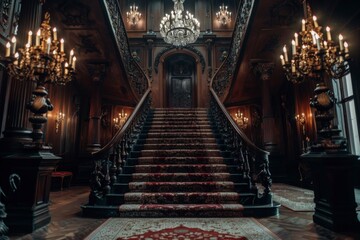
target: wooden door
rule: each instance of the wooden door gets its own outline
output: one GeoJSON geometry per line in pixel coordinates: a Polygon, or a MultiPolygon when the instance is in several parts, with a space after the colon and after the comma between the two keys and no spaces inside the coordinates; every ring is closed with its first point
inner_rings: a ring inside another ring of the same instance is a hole
{"type": "Polygon", "coordinates": [[[195,72],[195,63],[194,59],[186,55],[182,54],[178,54],[171,57],[167,62],[166,66],[167,74],[167,86],[166,90],[167,102],[168,107],[173,108],[190,108],[195,107],[195,96],[194,92],[195,72]]]}

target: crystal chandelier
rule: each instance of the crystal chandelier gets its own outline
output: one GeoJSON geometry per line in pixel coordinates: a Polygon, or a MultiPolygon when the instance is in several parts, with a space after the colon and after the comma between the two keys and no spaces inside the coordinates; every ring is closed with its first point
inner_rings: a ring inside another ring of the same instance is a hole
{"type": "Polygon", "coordinates": [[[42,147],[42,139],[43,133],[41,129],[43,124],[47,122],[46,112],[53,110],[53,106],[47,97],[48,93],[44,85],[50,83],[63,85],[72,80],[75,75],[76,58],[74,55],[74,50],[70,51],[69,59],[67,58],[64,49],[64,39],[58,40],[57,29],[50,26],[50,14],[47,12],[41,25],[35,36],[35,42],[33,42],[34,37],[32,31],[29,31],[25,47],[17,49],[16,44],[17,40],[14,36],[11,41],[6,44],[5,57],[1,57],[1,66],[7,69],[8,74],[14,79],[24,81],[31,81],[36,82],[36,87],[33,92],[33,97],[26,107],[34,114],[29,119],[33,127],[33,139],[35,146],[42,147]]]}
{"type": "Polygon", "coordinates": [[[223,2],[222,6],[220,6],[220,8],[219,12],[216,13],[216,17],[219,22],[223,25],[226,25],[231,22],[231,12],[228,11],[228,6],[225,6],[223,2]]]}
{"type": "Polygon", "coordinates": [[[184,8],[183,4],[185,0],[173,0],[174,4],[174,10],[170,14],[166,14],[161,21],[160,26],[160,33],[166,43],[172,44],[175,46],[184,46],[188,44],[194,43],[200,35],[200,23],[192,14],[187,11],[184,14],[184,8]]]}
{"type": "Polygon", "coordinates": [[[138,6],[135,5],[135,3],[131,6],[130,7],[130,11],[128,12],[126,12],[127,18],[127,22],[133,26],[134,26],[138,23],[141,18],[142,14],[138,11],[138,6]]]}

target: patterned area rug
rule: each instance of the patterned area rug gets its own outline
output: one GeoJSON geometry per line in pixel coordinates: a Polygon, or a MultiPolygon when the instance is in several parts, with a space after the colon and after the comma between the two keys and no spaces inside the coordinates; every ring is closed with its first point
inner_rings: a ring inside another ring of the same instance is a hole
{"type": "Polygon", "coordinates": [[[152,240],[171,240],[175,239],[180,240],[276,240],[280,239],[268,229],[252,218],[166,218],[131,218],[127,219],[123,218],[110,218],[86,238],[86,240],[133,240],[137,239],[152,240]]]}
{"type": "MultiPolygon", "coordinates": [[[[272,186],[274,201],[279,202],[281,205],[294,211],[304,212],[308,211],[309,212],[314,211],[315,206],[314,199],[314,194],[312,190],[305,189],[285,184],[278,183],[274,183],[272,186]]],[[[360,191],[356,189],[355,190],[356,201],[358,204],[357,210],[360,211],[360,191]]]]}

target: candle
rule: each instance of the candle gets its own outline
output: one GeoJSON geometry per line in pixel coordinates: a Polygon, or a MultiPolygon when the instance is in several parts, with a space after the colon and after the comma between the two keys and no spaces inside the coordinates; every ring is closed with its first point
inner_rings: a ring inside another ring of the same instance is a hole
{"type": "Polygon", "coordinates": [[[315,28],[318,27],[317,18],[316,16],[313,16],[313,19],[315,28]]]}
{"type": "Polygon", "coordinates": [[[11,40],[11,41],[13,45],[13,54],[15,54],[16,50],[16,40],[15,35],[11,40]]]}
{"type": "Polygon", "coordinates": [[[6,52],[5,57],[10,57],[11,52],[10,47],[11,49],[11,45],[10,42],[7,42],[6,47],[6,52]]]}
{"type": "Polygon", "coordinates": [[[69,64],[71,64],[72,58],[74,54],[73,48],[70,52],[69,60],[69,64]]]}
{"type": "Polygon", "coordinates": [[[324,48],[327,49],[327,45],[328,45],[327,41],[324,41],[323,44],[324,44],[324,48]]]}
{"type": "Polygon", "coordinates": [[[306,22],[303,18],[302,20],[302,31],[305,31],[305,24],[306,22]]]}
{"type": "Polygon", "coordinates": [[[319,51],[321,48],[319,39],[319,35],[317,33],[315,36],[316,40],[316,44],[319,51]]]}
{"type": "Polygon", "coordinates": [[[333,40],[331,38],[330,27],[327,26],[326,28],[327,36],[327,40],[329,41],[333,40]]]}
{"type": "Polygon", "coordinates": [[[66,61],[65,65],[64,74],[67,75],[69,70],[68,69],[69,65],[66,61]]]}
{"type": "Polygon", "coordinates": [[[73,57],[72,66],[73,70],[75,70],[75,65],[76,67],[75,63],[76,65],[76,57],[75,56],[73,57]]]}
{"type": "Polygon", "coordinates": [[[339,38],[339,42],[340,50],[341,52],[344,48],[343,43],[343,37],[340,33],[339,38]]]}
{"type": "Polygon", "coordinates": [[[27,42],[30,47],[32,43],[32,35],[33,35],[32,31],[29,31],[28,36],[28,42],[27,42]]]}
{"type": "Polygon", "coordinates": [[[345,52],[345,53],[349,53],[348,43],[346,42],[344,42],[345,52]]]}
{"type": "Polygon", "coordinates": [[[56,42],[57,39],[57,30],[55,26],[53,29],[53,37],[56,42]]]}
{"type": "Polygon", "coordinates": [[[295,40],[292,40],[292,55],[295,55],[296,53],[296,51],[295,40]]]}
{"type": "Polygon", "coordinates": [[[60,52],[63,53],[64,51],[64,39],[61,39],[60,42],[60,52]]]}
{"type": "Polygon", "coordinates": [[[311,31],[312,38],[314,46],[316,43],[316,36],[315,38],[316,33],[313,31],[311,31]]]}
{"type": "Polygon", "coordinates": [[[51,40],[50,36],[47,40],[47,51],[46,49],[47,54],[50,54],[51,40]]]}
{"type": "Polygon", "coordinates": [[[298,46],[299,45],[298,38],[298,34],[296,33],[294,34],[295,40],[295,45],[298,46]]]}
{"type": "Polygon", "coordinates": [[[295,60],[292,60],[291,63],[291,67],[292,73],[295,73],[296,72],[295,65],[295,60]]]}
{"type": "Polygon", "coordinates": [[[36,37],[36,46],[39,46],[40,44],[40,40],[41,32],[40,28],[37,32],[36,37]]]}
{"type": "Polygon", "coordinates": [[[25,46],[26,50],[26,52],[30,52],[29,51],[30,46],[28,42],[25,46]]]}
{"type": "Polygon", "coordinates": [[[18,62],[19,54],[17,51],[14,55],[15,58],[14,65],[18,65],[18,62]]]}
{"type": "Polygon", "coordinates": [[[286,44],[283,48],[284,55],[285,61],[286,62],[288,62],[288,57],[287,53],[286,44]]]}
{"type": "Polygon", "coordinates": [[[282,55],[280,55],[281,63],[283,67],[285,64],[284,56],[282,55]]]}

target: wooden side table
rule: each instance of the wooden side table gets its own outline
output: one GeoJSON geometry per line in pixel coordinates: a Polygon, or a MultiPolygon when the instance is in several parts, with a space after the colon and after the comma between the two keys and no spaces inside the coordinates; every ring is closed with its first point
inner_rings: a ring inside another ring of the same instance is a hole
{"type": "Polygon", "coordinates": [[[72,179],[73,173],[68,171],[54,171],[53,173],[52,171],[51,177],[54,178],[60,178],[60,189],[62,192],[63,188],[64,181],[67,177],[69,179],[68,183],[69,181],[68,187],[70,187],[70,184],[72,179]]]}

